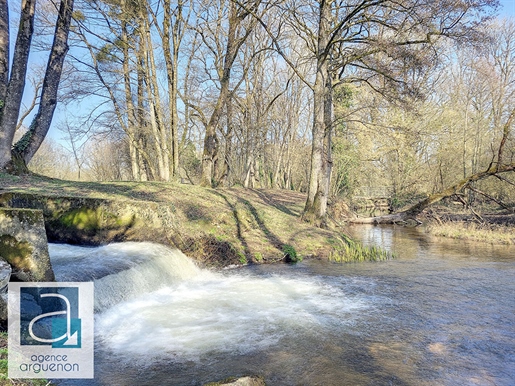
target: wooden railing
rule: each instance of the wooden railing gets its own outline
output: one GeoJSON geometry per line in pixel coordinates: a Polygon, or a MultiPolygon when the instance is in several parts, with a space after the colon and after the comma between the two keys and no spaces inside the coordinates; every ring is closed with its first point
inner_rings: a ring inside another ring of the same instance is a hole
{"type": "Polygon", "coordinates": [[[363,186],[355,190],[354,198],[369,199],[382,199],[380,198],[389,199],[392,195],[392,190],[387,187],[377,187],[363,186]]]}

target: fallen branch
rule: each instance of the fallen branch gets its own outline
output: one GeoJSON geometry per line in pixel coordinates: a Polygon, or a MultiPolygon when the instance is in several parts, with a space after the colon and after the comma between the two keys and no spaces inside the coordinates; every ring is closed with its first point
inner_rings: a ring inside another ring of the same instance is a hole
{"type": "Polygon", "coordinates": [[[503,208],[508,210],[512,210],[512,208],[511,208],[499,200],[498,200],[492,196],[477,189],[469,186],[468,189],[487,198],[488,199],[496,203],[503,208]]]}
{"type": "Polygon", "coordinates": [[[456,184],[448,188],[436,193],[430,195],[425,199],[414,205],[406,210],[397,213],[381,216],[351,219],[347,220],[349,223],[370,224],[388,224],[405,223],[406,221],[413,220],[419,223],[421,223],[416,217],[427,207],[440,201],[445,198],[455,195],[459,195],[465,188],[470,188],[470,184],[503,173],[511,172],[515,171],[515,163],[503,165],[497,164],[495,167],[491,165],[486,171],[473,174],[463,179],[456,184]]]}

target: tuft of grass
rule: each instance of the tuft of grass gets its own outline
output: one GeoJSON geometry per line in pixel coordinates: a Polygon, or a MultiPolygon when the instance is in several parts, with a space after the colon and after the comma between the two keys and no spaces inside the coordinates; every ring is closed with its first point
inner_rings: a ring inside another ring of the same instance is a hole
{"type": "Polygon", "coordinates": [[[393,254],[382,248],[374,246],[365,246],[359,242],[344,235],[342,235],[341,243],[335,247],[333,252],[329,256],[329,260],[340,263],[374,261],[383,261],[391,259],[395,257],[393,254]]]}
{"type": "Polygon", "coordinates": [[[442,222],[441,224],[433,223],[429,224],[426,229],[431,235],[456,239],[475,241],[492,244],[515,245],[515,233],[513,227],[493,224],[485,224],[458,222],[452,222],[442,222]]]}
{"type": "Polygon", "coordinates": [[[246,257],[242,252],[239,252],[237,253],[239,257],[239,263],[242,265],[247,265],[248,263],[248,261],[246,257]]]}
{"type": "Polygon", "coordinates": [[[285,260],[286,262],[295,263],[302,261],[302,257],[301,256],[297,254],[297,252],[294,247],[288,244],[284,244],[282,247],[282,252],[283,250],[285,260]]]}

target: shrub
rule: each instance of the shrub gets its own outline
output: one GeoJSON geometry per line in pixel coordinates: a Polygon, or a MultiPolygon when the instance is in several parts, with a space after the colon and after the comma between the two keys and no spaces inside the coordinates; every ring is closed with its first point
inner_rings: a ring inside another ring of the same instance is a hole
{"type": "Polygon", "coordinates": [[[294,247],[290,245],[286,244],[282,245],[282,250],[284,254],[284,258],[286,262],[292,263],[296,263],[302,261],[302,257],[298,255],[294,247]]]}

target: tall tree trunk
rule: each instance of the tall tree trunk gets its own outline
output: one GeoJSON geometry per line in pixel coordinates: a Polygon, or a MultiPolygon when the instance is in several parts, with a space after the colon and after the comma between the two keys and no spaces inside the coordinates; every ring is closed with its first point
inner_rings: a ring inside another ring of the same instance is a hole
{"type": "Polygon", "coordinates": [[[217,103],[208,123],[204,140],[204,146],[202,160],[202,171],[200,185],[206,187],[214,187],[214,182],[215,164],[216,164],[218,153],[218,140],[216,132],[217,125],[221,115],[223,106],[222,99],[224,99],[228,93],[226,90],[221,90],[217,103]]]}
{"type": "Polygon", "coordinates": [[[331,167],[331,156],[330,152],[332,123],[332,88],[329,62],[328,49],[331,29],[330,18],[331,14],[330,3],[321,0],[319,7],[320,16],[319,27],[317,61],[317,70],[313,92],[313,100],[314,106],[312,136],[312,147],[310,177],[308,189],[308,195],[302,217],[302,219],[318,226],[324,226],[326,222],[327,202],[329,191],[331,167]]]}
{"type": "Polygon", "coordinates": [[[157,78],[158,77],[156,67],[153,48],[150,31],[150,27],[146,18],[145,21],[145,41],[147,49],[147,83],[149,91],[149,100],[152,107],[150,109],[153,128],[157,128],[157,132],[155,132],[156,139],[159,138],[158,145],[161,148],[157,150],[161,155],[160,163],[162,166],[160,173],[161,180],[166,181],[170,181],[170,157],[168,143],[168,134],[166,129],[164,116],[160,96],[157,78]]]}
{"type": "MultiPolygon", "coordinates": [[[[206,130],[202,160],[201,186],[212,187],[214,182],[215,165],[217,161],[218,149],[218,140],[216,130],[224,108],[230,95],[229,88],[231,77],[231,70],[239,50],[249,35],[257,21],[253,19],[252,24],[245,29],[245,34],[241,37],[236,36],[239,27],[243,21],[250,13],[241,11],[235,2],[229,2],[229,23],[224,61],[220,83],[220,91],[212,113],[207,125],[206,130]]],[[[256,1],[253,7],[257,7],[261,1],[256,1]]]]}
{"type": "Polygon", "coordinates": [[[170,124],[170,138],[172,165],[171,172],[174,177],[177,173],[179,160],[178,141],[178,111],[177,107],[178,89],[178,72],[179,50],[182,38],[182,32],[183,22],[182,18],[183,6],[182,0],[179,0],[177,4],[177,19],[173,27],[173,36],[170,36],[171,24],[172,16],[170,0],[165,0],[163,5],[164,9],[163,26],[163,49],[167,73],[169,106],[170,124]],[[171,48],[170,44],[170,39],[174,40],[171,48]]]}
{"type": "Polygon", "coordinates": [[[62,0],[60,6],[54,35],[54,39],[43,83],[41,98],[38,111],[31,125],[29,130],[15,146],[15,151],[21,155],[25,163],[28,164],[42,143],[49,130],[57,103],[57,94],[65,58],[69,48],[67,44],[74,2],[73,0],[62,0]]]}
{"type": "Polygon", "coordinates": [[[10,41],[9,16],[8,4],[7,0],[0,0],[0,121],[1,123],[3,109],[5,105],[5,101],[6,97],[9,78],[10,41]]]}
{"type": "MultiPolygon", "coordinates": [[[[148,123],[146,118],[144,102],[145,84],[145,77],[144,66],[145,60],[143,46],[140,43],[137,52],[137,108],[136,113],[138,128],[137,140],[140,149],[147,149],[146,144],[146,138],[148,130],[148,123]]],[[[140,156],[138,160],[143,180],[154,180],[156,175],[155,167],[149,155],[145,157],[140,156]]]]}
{"type": "MultiPolygon", "coordinates": [[[[131,172],[133,180],[137,181],[141,181],[141,171],[138,158],[138,148],[136,121],[137,120],[133,100],[131,83],[130,68],[129,45],[127,29],[127,22],[124,17],[121,22],[121,30],[122,60],[122,65],[124,80],[124,86],[127,114],[127,127],[129,147],[129,153],[131,164],[131,172]]],[[[120,6],[122,10],[127,10],[126,1],[122,0],[120,6]]]]}
{"type": "Polygon", "coordinates": [[[228,98],[226,108],[227,126],[227,131],[225,134],[225,144],[224,159],[223,170],[220,179],[219,184],[222,186],[229,186],[229,178],[231,171],[231,164],[230,160],[232,155],[233,129],[233,103],[232,98],[228,98]]]}
{"type": "Polygon", "coordinates": [[[189,130],[191,111],[189,99],[190,97],[190,84],[189,82],[192,64],[194,58],[195,50],[197,43],[197,35],[195,35],[191,48],[190,54],[186,66],[184,76],[184,93],[183,97],[184,111],[184,127],[181,138],[180,145],[179,143],[180,148],[184,148],[186,146],[189,136],[190,128],[189,130]]]}
{"type": "Polygon", "coordinates": [[[2,86],[5,97],[1,96],[4,103],[0,106],[0,168],[4,168],[11,160],[12,155],[11,152],[14,135],[18,121],[24,89],[29,56],[32,38],[34,30],[34,19],[36,0],[24,0],[22,3],[19,27],[15,47],[12,67],[7,89],[4,88],[8,74],[9,58],[8,6],[6,1],[2,2],[0,11],[2,18],[1,22],[2,44],[1,48],[2,54],[0,58],[2,69],[2,86]]]}
{"type": "MultiPolygon", "coordinates": [[[[138,88],[137,92],[138,98],[138,108],[133,107],[136,115],[134,132],[131,130],[127,121],[124,116],[123,109],[115,93],[115,91],[106,81],[99,67],[95,52],[93,47],[88,41],[85,35],[79,29],[77,33],[88,50],[92,59],[92,67],[101,83],[105,88],[113,105],[116,118],[119,125],[124,131],[127,134],[131,150],[137,158],[141,179],[147,181],[147,167],[144,165],[151,165],[150,157],[144,146],[144,142],[142,138],[146,129],[146,122],[144,118],[143,108],[141,107],[143,103],[143,78],[144,74],[140,70],[143,61],[141,51],[141,49],[137,51],[137,60],[138,88]]],[[[150,170],[150,174],[154,175],[153,170],[150,170]]]]}
{"type": "Polygon", "coordinates": [[[159,179],[162,181],[169,181],[169,162],[166,132],[164,126],[164,122],[160,102],[155,63],[153,54],[153,50],[150,33],[150,28],[147,17],[142,8],[140,16],[141,26],[140,36],[141,34],[140,45],[144,62],[138,64],[143,66],[139,69],[144,73],[144,79],[146,86],[149,109],[150,126],[152,130],[152,133],[155,146],[158,168],[159,179]]]}

